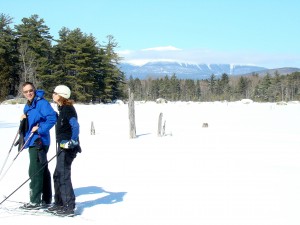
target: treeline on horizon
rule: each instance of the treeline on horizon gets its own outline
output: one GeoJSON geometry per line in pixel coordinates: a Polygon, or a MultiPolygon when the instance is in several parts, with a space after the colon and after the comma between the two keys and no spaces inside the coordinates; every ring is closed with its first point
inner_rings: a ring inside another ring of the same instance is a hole
{"type": "Polygon", "coordinates": [[[224,73],[220,78],[212,74],[208,80],[177,79],[176,74],[169,75],[159,78],[148,78],[144,80],[134,79],[130,76],[127,80],[125,74],[117,67],[122,59],[115,50],[119,45],[111,34],[107,36],[107,42],[101,46],[92,34],[88,35],[84,33],[78,28],[73,30],[63,27],[59,32],[59,37],[56,41],[50,34],[50,29],[38,15],[33,15],[28,18],[23,18],[21,24],[16,25],[12,28],[13,19],[9,15],[0,14],[0,101],[6,100],[8,96],[21,97],[20,86],[23,82],[28,81],[34,83],[37,88],[45,90],[46,98],[50,98],[55,86],[63,83],[72,89],[72,97],[75,101],[84,103],[97,102],[108,103],[118,99],[127,100],[129,88],[134,94],[134,100],[152,101],[161,98],[171,101],[234,101],[246,98],[261,102],[287,101],[300,100],[299,89],[300,85],[299,81],[300,73],[296,72],[286,75],[281,75],[276,71],[274,77],[267,73],[263,76],[254,73],[250,76],[233,77],[224,73]]]}
{"type": "Polygon", "coordinates": [[[225,73],[218,77],[212,74],[209,79],[196,80],[188,79],[178,79],[174,73],[171,77],[167,76],[155,79],[151,78],[145,80],[129,77],[128,86],[135,94],[135,100],[154,100],[161,98],[171,101],[237,101],[243,99],[251,99],[257,102],[269,102],[292,101],[300,101],[300,72],[295,72],[285,75],[280,75],[276,70],[274,75],[267,73],[261,77],[257,73],[247,76],[230,76],[225,73]]]}

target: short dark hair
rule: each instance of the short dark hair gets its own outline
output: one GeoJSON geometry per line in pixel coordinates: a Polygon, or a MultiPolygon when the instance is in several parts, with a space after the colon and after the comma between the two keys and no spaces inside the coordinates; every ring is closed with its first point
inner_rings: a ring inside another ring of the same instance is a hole
{"type": "Polygon", "coordinates": [[[35,89],[35,87],[33,83],[31,82],[27,82],[29,81],[25,82],[24,82],[22,86],[23,89],[25,86],[30,85],[34,88],[32,89],[35,89]]]}

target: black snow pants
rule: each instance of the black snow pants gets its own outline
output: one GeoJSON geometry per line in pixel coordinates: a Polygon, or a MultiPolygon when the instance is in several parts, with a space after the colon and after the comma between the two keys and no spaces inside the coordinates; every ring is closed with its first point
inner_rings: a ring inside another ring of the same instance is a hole
{"type": "Polygon", "coordinates": [[[71,166],[73,161],[76,156],[77,152],[75,149],[67,149],[69,150],[61,149],[58,145],[58,153],[56,166],[53,177],[54,183],[54,192],[55,190],[54,199],[54,204],[70,209],[74,209],[75,207],[75,196],[72,184],[71,177],[71,166]]]}

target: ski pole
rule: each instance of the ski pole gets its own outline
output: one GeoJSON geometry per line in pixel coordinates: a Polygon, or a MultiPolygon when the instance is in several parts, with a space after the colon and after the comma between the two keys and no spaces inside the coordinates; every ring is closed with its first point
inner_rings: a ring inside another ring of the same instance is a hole
{"type": "Polygon", "coordinates": [[[6,174],[13,164],[16,159],[25,147],[26,145],[29,141],[33,135],[33,133],[30,133],[30,135],[20,150],[12,161],[11,163],[5,172],[0,179],[0,181],[3,179],[6,174]]]}
{"type": "Polygon", "coordinates": [[[0,204],[0,205],[4,202],[10,197],[17,191],[25,184],[33,177],[44,169],[46,165],[47,165],[63,151],[61,150],[56,154],[42,166],[39,170],[26,180],[19,186],[10,194],[4,198],[5,199],[1,201],[0,204]]]}
{"type": "Polygon", "coordinates": [[[17,138],[19,134],[19,128],[17,132],[17,133],[9,150],[5,160],[3,164],[1,169],[0,174],[1,175],[4,168],[6,164],[12,149],[17,138]]]}
{"type": "MultiPolygon", "coordinates": [[[[5,201],[16,203],[25,204],[26,202],[19,201],[13,200],[7,200],[5,201]]],[[[3,199],[4,198],[8,197],[6,195],[2,195],[3,199]]]]}

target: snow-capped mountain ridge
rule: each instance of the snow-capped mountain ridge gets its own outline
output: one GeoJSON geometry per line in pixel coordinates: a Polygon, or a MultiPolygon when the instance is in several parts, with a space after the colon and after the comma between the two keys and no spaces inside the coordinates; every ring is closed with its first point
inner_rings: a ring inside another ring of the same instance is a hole
{"type": "Polygon", "coordinates": [[[144,79],[148,77],[160,77],[168,75],[169,76],[175,74],[177,78],[182,79],[204,79],[208,78],[213,74],[218,77],[225,73],[229,75],[240,75],[267,70],[267,68],[251,65],[220,64],[197,64],[177,62],[160,61],[158,62],[149,62],[145,64],[141,65],[135,65],[128,63],[121,63],[120,68],[125,74],[128,79],[131,75],[134,78],[144,79]]]}

